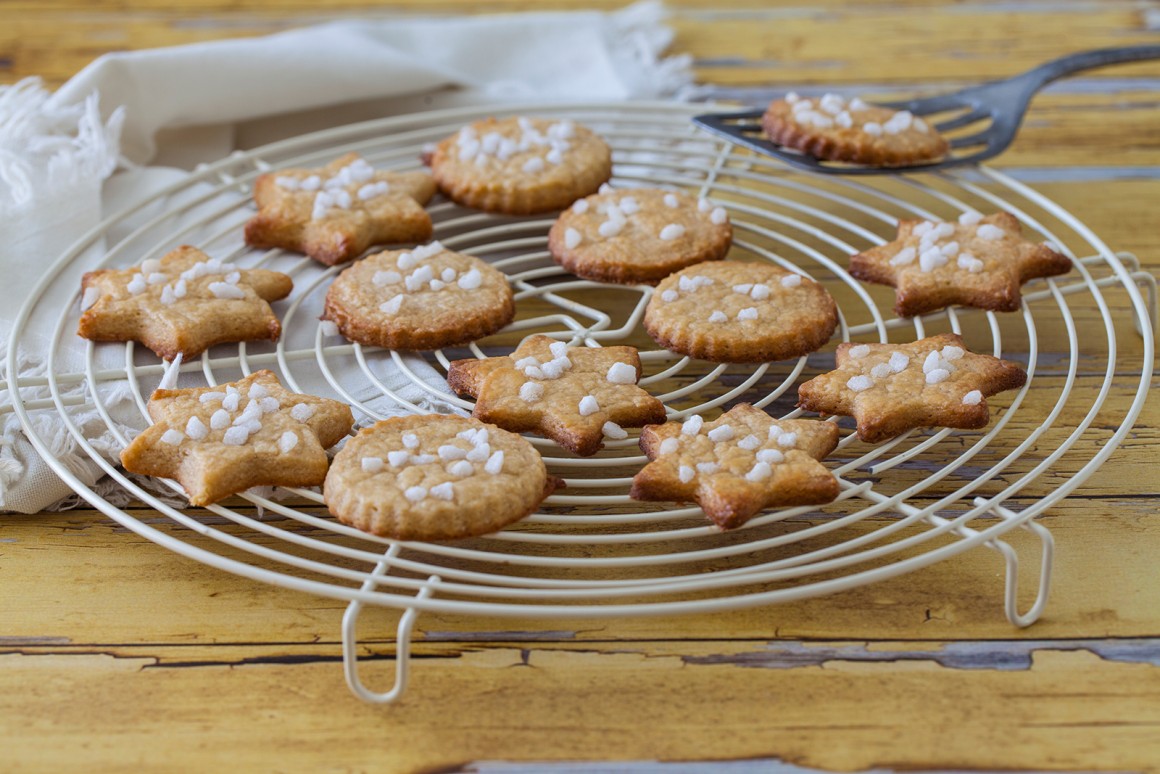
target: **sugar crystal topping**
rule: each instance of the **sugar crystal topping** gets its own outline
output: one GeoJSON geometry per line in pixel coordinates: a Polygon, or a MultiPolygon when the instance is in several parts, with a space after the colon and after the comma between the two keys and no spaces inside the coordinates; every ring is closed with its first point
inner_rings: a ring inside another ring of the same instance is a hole
{"type": "Polygon", "coordinates": [[[708,438],[715,443],[727,441],[733,438],[735,434],[734,430],[731,426],[726,424],[717,427],[707,433],[708,438]]]}
{"type": "Polygon", "coordinates": [[[847,381],[846,386],[851,390],[855,392],[859,392],[867,390],[874,386],[874,381],[870,376],[862,375],[856,375],[847,381]]]}
{"type": "Polygon", "coordinates": [[[509,137],[497,131],[489,131],[481,137],[473,126],[465,126],[456,136],[457,157],[460,161],[473,163],[479,166],[486,166],[495,161],[505,163],[517,156],[516,162],[525,174],[538,174],[549,168],[561,164],[573,144],[569,141],[575,138],[575,125],[570,119],[552,123],[542,132],[530,118],[520,116],[517,120],[519,134],[515,137],[509,137]]]}
{"type": "MultiPolygon", "coordinates": [[[[972,274],[982,272],[985,268],[984,262],[970,253],[963,250],[961,242],[956,239],[956,226],[952,223],[929,221],[922,221],[913,227],[911,234],[920,238],[918,245],[909,245],[901,249],[887,261],[890,265],[898,267],[908,266],[917,260],[919,269],[924,272],[932,272],[949,265],[972,274]]],[[[961,214],[957,223],[960,229],[974,229],[974,236],[983,240],[1001,239],[1005,234],[1003,230],[989,224],[978,225],[982,217],[979,213],[972,211],[961,214]]],[[[964,238],[969,238],[971,233],[957,232],[964,238]]]]}
{"type": "Polygon", "coordinates": [[[284,431],[279,440],[279,451],[284,454],[288,454],[298,445],[299,441],[298,435],[291,431],[284,431]]]}
{"type": "Polygon", "coordinates": [[[912,129],[926,134],[929,130],[928,124],[907,111],[895,111],[885,122],[867,121],[855,114],[868,110],[871,106],[857,97],[848,101],[839,94],[828,93],[817,99],[802,98],[795,94],[792,101],[786,95],[786,101],[791,107],[791,116],[796,123],[820,129],[831,129],[836,126],[843,129],[860,129],[869,135],[898,134],[912,129]]]}
{"type": "Polygon", "coordinates": [[[187,422],[185,432],[187,436],[194,440],[202,440],[208,436],[208,429],[202,420],[196,416],[191,416],[187,422]]]}
{"type": "Polygon", "coordinates": [[[635,384],[637,380],[636,369],[627,363],[618,362],[609,367],[606,379],[610,382],[616,384],[635,384]]]}
{"type": "Polygon", "coordinates": [[[699,415],[692,415],[685,420],[682,424],[681,433],[688,435],[695,435],[699,433],[704,423],[704,419],[699,415]]]}
{"type": "Polygon", "coordinates": [[[621,440],[627,438],[628,434],[621,426],[614,422],[610,421],[606,421],[602,427],[602,432],[603,436],[612,440],[621,440]]]}
{"type": "Polygon", "coordinates": [[[527,403],[535,403],[544,396],[544,385],[533,382],[524,382],[520,387],[520,399],[527,403]]]}

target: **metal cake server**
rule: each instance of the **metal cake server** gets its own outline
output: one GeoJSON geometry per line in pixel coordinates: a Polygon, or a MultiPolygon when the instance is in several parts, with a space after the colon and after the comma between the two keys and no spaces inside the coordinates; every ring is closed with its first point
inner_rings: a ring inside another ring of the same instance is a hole
{"type": "Polygon", "coordinates": [[[1045,63],[1011,78],[989,82],[944,95],[900,101],[874,103],[897,110],[906,110],[925,119],[947,136],[952,151],[944,158],[936,162],[898,167],[875,167],[822,160],[771,142],[765,138],[760,121],[765,110],[700,115],[693,118],[694,123],[711,132],[758,152],[776,157],[796,168],[829,174],[868,175],[926,171],[977,163],[998,155],[1011,144],[1021,124],[1031,99],[1046,84],[1073,73],[1113,64],[1160,58],[1160,45],[1135,46],[1100,49],[1072,54],[1045,63]]]}

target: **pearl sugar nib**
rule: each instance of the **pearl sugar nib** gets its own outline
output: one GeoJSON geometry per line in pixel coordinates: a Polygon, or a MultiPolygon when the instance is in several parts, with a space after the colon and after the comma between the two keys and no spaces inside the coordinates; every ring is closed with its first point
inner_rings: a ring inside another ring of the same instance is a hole
{"type": "Polygon", "coordinates": [[[176,479],[185,490],[192,505],[206,505],[254,486],[312,486],[322,484],[329,466],[325,450],[343,438],[353,426],[353,416],[347,404],[325,398],[294,393],[283,388],[273,373],[264,369],[233,383],[212,387],[155,391],[146,406],[154,424],[137,436],[121,454],[121,463],[129,472],[176,479]]]}
{"type": "Polygon", "coordinates": [[[813,420],[777,420],[750,404],[739,404],[713,421],[704,421],[701,416],[644,427],[639,445],[651,461],[635,476],[630,494],[634,499],[684,502],[695,501],[715,525],[726,529],[740,526],[766,508],[822,504],[832,501],[840,491],[838,481],[820,461],[836,448],[839,433],[835,424],[813,420]]]}
{"type": "Polygon", "coordinates": [[[963,429],[979,429],[989,424],[990,416],[985,397],[1024,386],[1027,377],[1023,369],[1015,363],[988,355],[970,352],[957,334],[941,334],[906,344],[840,344],[837,351],[835,370],[820,375],[799,386],[799,407],[824,414],[855,417],[859,439],[872,443],[878,443],[918,427],[947,427],[963,429]]]}
{"type": "Polygon", "coordinates": [[[606,437],[618,439],[623,428],[637,427],[664,420],[664,405],[637,384],[641,368],[637,349],[626,346],[600,347],[572,346],[540,334],[526,338],[510,356],[452,361],[448,373],[448,384],[459,394],[476,398],[473,417],[513,432],[532,432],[550,439],[581,457],[597,453],[606,437]]]}
{"type": "Polygon", "coordinates": [[[1015,311],[1021,306],[1021,285],[1033,279],[1061,275],[1071,270],[1071,261],[1051,246],[1023,239],[1020,222],[1007,212],[998,212],[985,217],[975,212],[966,212],[954,221],[900,221],[896,238],[888,243],[851,256],[849,272],[860,280],[893,286],[896,290],[895,313],[906,317],[924,314],[957,304],[995,311],[1015,311]]]}

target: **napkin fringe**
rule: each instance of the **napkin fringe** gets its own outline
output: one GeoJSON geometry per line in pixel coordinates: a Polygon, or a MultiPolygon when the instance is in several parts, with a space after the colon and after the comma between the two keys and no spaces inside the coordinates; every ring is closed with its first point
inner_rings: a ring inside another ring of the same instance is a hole
{"type": "MultiPolygon", "coordinates": [[[[34,410],[29,413],[29,421],[35,433],[47,447],[51,456],[60,462],[69,474],[88,484],[95,482],[104,473],[99,465],[88,456],[54,410],[34,410]]],[[[25,437],[18,417],[12,412],[0,417],[0,509],[11,507],[8,492],[30,472],[26,463],[33,451],[31,444],[25,437]]],[[[67,409],[70,420],[82,429],[88,441],[101,456],[114,464],[118,464],[120,444],[95,407],[87,403],[67,409]]],[[[132,402],[134,394],[126,382],[110,382],[102,390],[101,400],[107,411],[117,411],[132,402]]],[[[46,372],[45,363],[39,358],[20,349],[15,360],[21,378],[28,379],[43,376],[46,372]]],[[[48,386],[21,387],[22,398],[26,401],[50,399],[51,392],[48,386]]],[[[7,363],[8,343],[0,340],[0,381],[8,383],[7,363]]],[[[87,398],[85,385],[78,385],[59,390],[62,398],[87,398]]],[[[53,505],[45,510],[63,510],[80,503],[79,498],[53,505]]],[[[136,429],[118,423],[118,429],[130,437],[136,435],[136,429]]],[[[0,394],[6,404],[12,394],[0,394]]]]}
{"type": "Polygon", "coordinates": [[[52,192],[87,181],[102,180],[115,170],[119,157],[120,136],[126,114],[121,107],[113,111],[106,121],[101,118],[98,94],[91,94],[81,103],[67,105],[45,89],[40,78],[30,76],[10,86],[0,86],[0,215],[27,206],[46,192],[52,192]]]}

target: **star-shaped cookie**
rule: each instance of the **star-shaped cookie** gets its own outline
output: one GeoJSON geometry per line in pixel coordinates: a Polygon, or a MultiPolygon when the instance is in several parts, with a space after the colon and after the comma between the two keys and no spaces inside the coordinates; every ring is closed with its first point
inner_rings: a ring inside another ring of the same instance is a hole
{"type": "Polygon", "coordinates": [[[325,450],[346,436],[354,422],[348,405],[320,397],[293,393],[283,388],[274,373],[264,369],[238,381],[213,387],[154,391],[146,407],[155,423],[135,438],[121,453],[122,466],[129,472],[176,479],[186,491],[191,505],[206,505],[254,486],[310,486],[322,484],[329,468],[325,450]]]}
{"type": "Polygon", "coordinates": [[[975,430],[989,424],[989,412],[985,397],[1024,386],[1027,374],[1014,363],[991,356],[969,352],[958,334],[942,334],[906,344],[840,344],[836,353],[836,370],[815,377],[799,386],[799,407],[824,414],[853,416],[857,421],[858,437],[867,442],[878,443],[918,427],[948,427],[975,430]]]}
{"type": "Polygon", "coordinates": [[[286,297],[293,287],[289,275],[263,269],[241,269],[230,263],[212,258],[192,246],[181,246],[159,259],[145,260],[140,266],[122,270],[100,270],[86,273],[82,280],[82,313],[78,326],[79,336],[95,341],[138,341],[168,361],[181,352],[187,361],[217,343],[257,340],[278,340],[282,328],[269,303],[286,297]]]}
{"type": "Polygon", "coordinates": [[[1021,237],[1021,225],[1012,214],[1000,212],[984,217],[976,212],[967,212],[955,222],[917,221],[900,221],[896,240],[851,256],[849,270],[851,275],[862,280],[896,287],[895,312],[901,316],[915,316],[958,304],[996,311],[1016,311],[1021,305],[1021,285],[1031,279],[1065,274],[1072,268],[1070,260],[1047,245],[1033,243],[1021,237]]]}
{"type": "Polygon", "coordinates": [[[423,207],[435,193],[435,183],[427,172],[395,172],[379,171],[352,152],[319,169],[289,169],[258,176],[253,195],[259,211],[245,226],[245,243],[258,248],[282,248],[304,253],[322,264],[333,265],[352,260],[373,245],[391,243],[417,243],[429,240],[433,229],[430,217],[423,207]]]}
{"type": "Polygon", "coordinates": [[[602,447],[604,437],[618,439],[626,437],[623,427],[636,427],[665,420],[664,404],[637,385],[642,370],[637,349],[627,346],[592,348],[571,345],[537,334],[523,341],[510,356],[452,361],[448,373],[448,384],[459,394],[477,398],[472,416],[513,432],[532,432],[550,439],[581,456],[590,456],[602,447]]]}
{"type": "Polygon", "coordinates": [[[695,501],[716,525],[725,529],[738,527],[765,508],[827,503],[836,497],[840,488],[834,475],[820,462],[838,445],[838,428],[831,423],[814,420],[777,420],[749,404],[739,404],[712,422],[706,422],[697,414],[683,421],[647,426],[641,433],[640,446],[651,461],[634,477],[630,497],[640,500],[695,501]]]}

